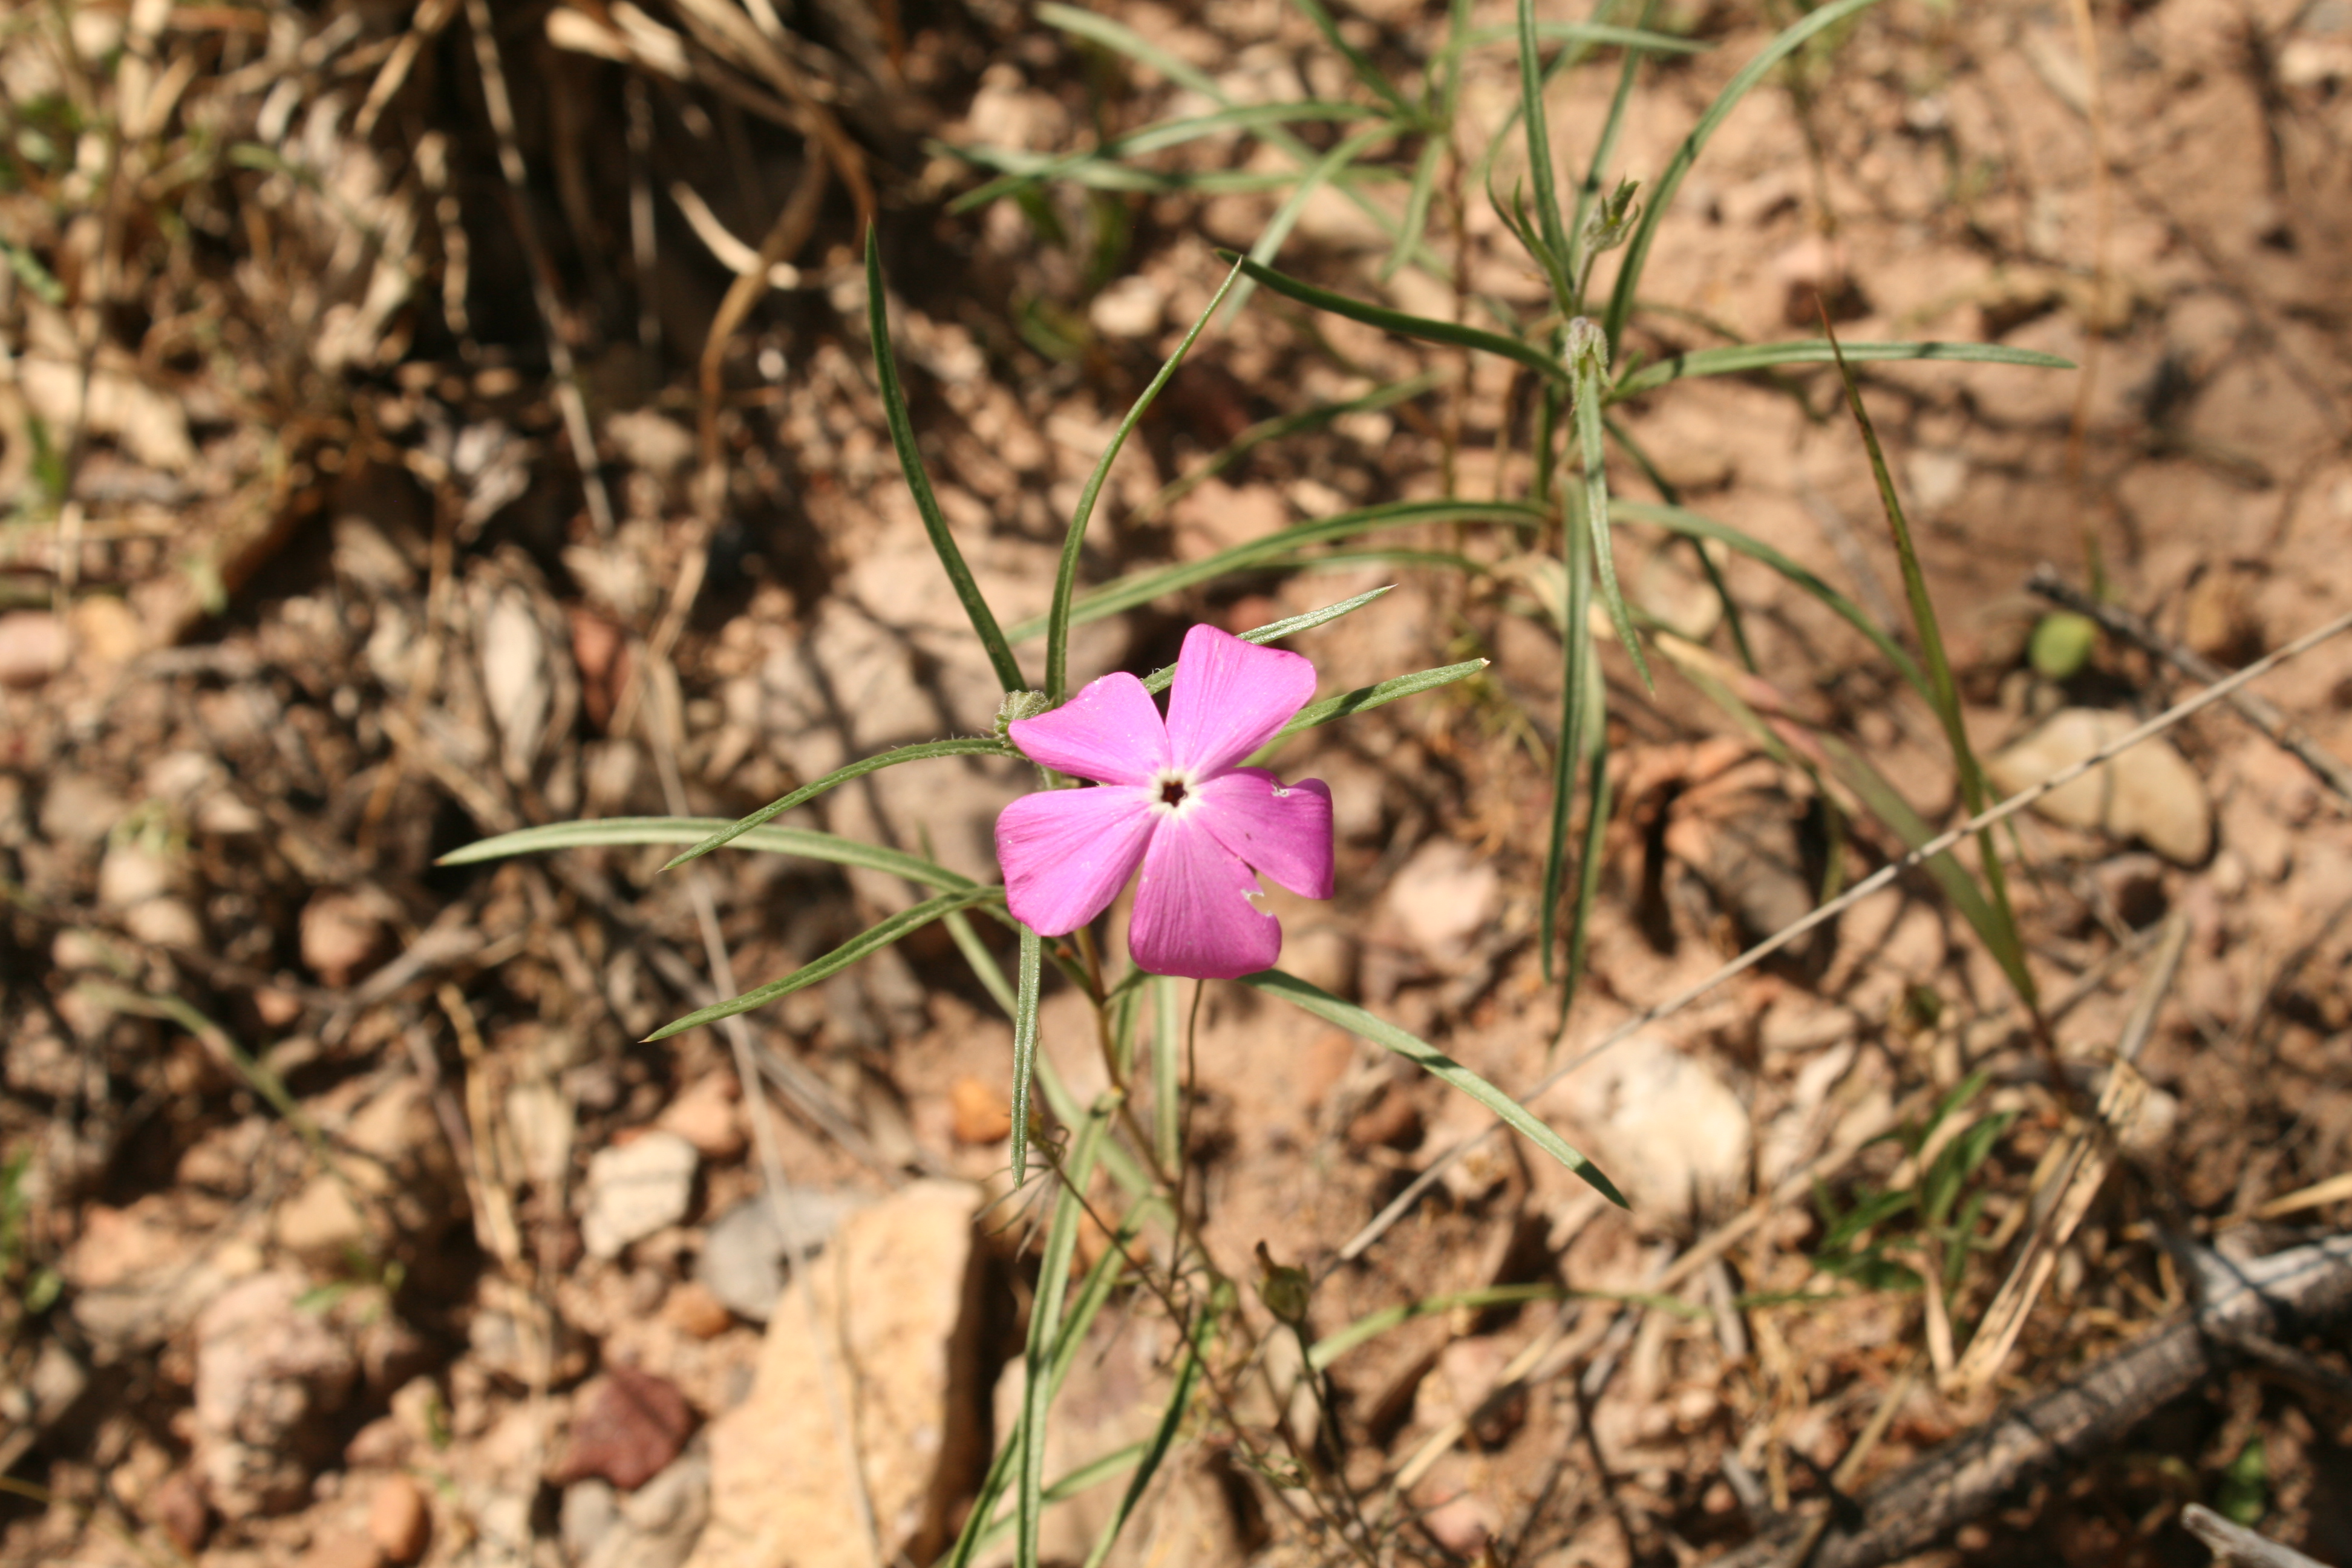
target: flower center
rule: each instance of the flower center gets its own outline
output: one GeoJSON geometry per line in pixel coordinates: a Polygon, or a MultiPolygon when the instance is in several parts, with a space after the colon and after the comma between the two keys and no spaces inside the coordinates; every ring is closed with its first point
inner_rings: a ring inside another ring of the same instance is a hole
{"type": "Polygon", "coordinates": [[[1151,810],[1160,816],[1181,816],[1191,810],[1197,797],[1194,792],[1196,781],[1186,772],[1171,766],[1156,771],[1150,782],[1151,810]]]}

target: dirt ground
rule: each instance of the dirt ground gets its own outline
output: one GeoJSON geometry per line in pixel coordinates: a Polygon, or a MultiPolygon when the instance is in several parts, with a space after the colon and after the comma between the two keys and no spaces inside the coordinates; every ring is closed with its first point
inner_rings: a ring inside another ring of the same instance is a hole
{"type": "MultiPolygon", "coordinates": [[[[635,816],[733,817],[887,746],[990,730],[1000,697],[898,471],[876,388],[859,244],[873,217],[896,346],[940,507],[1007,625],[1043,613],[1071,512],[1121,416],[1281,201],[1280,191],[1076,188],[950,210],[982,176],[958,147],[1069,153],[1207,100],[1010,1],[20,7],[0,22],[0,1563],[928,1563],[951,1541],[1018,1391],[1022,1332],[1040,1283],[1034,1185],[1009,1194],[1012,1027],[943,925],[747,1017],[640,1044],[668,1019],[819,957],[920,896],[908,882],[805,858],[725,853],[674,873],[659,847],[439,865],[478,837],[532,824],[635,816]],[[856,1485],[827,1489],[824,1454],[862,1456],[856,1485]],[[786,1183],[788,1222],[761,1206],[764,1173],[786,1183]]],[[[1440,523],[1280,563],[1080,626],[1077,678],[1170,663],[1189,625],[1243,629],[1395,584],[1371,606],[1289,643],[1328,694],[1472,657],[1478,677],[1313,732],[1283,755],[1331,787],[1339,891],[1272,896],[1286,966],[1531,1100],[1626,1189],[1622,1212],[1527,1148],[1481,1143],[1366,1246],[1358,1233],[1488,1118],[1450,1090],[1348,1034],[1236,985],[1202,1002],[1185,1168],[1201,1241],[1231,1279],[1260,1247],[1315,1275],[1311,1329],[1436,1300],[1330,1362],[1327,1409],[1291,1357],[1235,1410],[1203,1403],[1115,1555],[1119,1563],[1349,1561],[1341,1532],[1248,1460],[1280,1426],[1390,1521],[1384,1562],[1695,1563],[1815,1519],[2185,1319],[2231,1270],[2352,1226],[2352,637],[2286,661],[2255,686],[2310,754],[2215,706],[2125,756],[2073,814],[2013,817],[2000,839],[2049,1037],[2037,1040],[1999,964],[1924,871],[1632,1034],[1580,1054],[1812,906],[1834,849],[1848,882],[1906,847],[1760,746],[1687,673],[1736,669],[1688,550],[1621,523],[1619,570],[1656,626],[1656,691],[1606,652],[1612,809],[1590,959],[1564,1040],[1538,931],[1561,633],[1507,529],[1440,523]],[[1956,1171],[1935,1220],[1867,1207],[1956,1171]],[[2041,1241],[2046,1267],[2021,1300],[2002,1284],[2041,1241]]],[[[1817,331],[1817,300],[1847,340],[1996,341],[2064,356],[2074,369],[1871,364],[1864,393],[1916,531],[1973,742],[2006,794],[2047,775],[2030,738],[2144,719],[2199,689],[2161,650],[2230,669],[2352,606],[2352,8],[2344,0],[2154,0],[2083,7],[1886,0],[1779,70],[1727,121],[1660,225],[1628,351],[1654,359],[1817,331]],[[2042,565],[2145,622],[2053,679],[2032,648],[2042,565]]],[[[1259,293],[1202,341],[1113,469],[1081,565],[1083,585],[1379,503],[1525,492],[1531,387],[1496,359],[1470,360],[1259,293]],[[1414,394],[1260,437],[1265,425],[1427,373],[1414,394]]],[[[2054,1474],[2020,1477],[1907,1560],[2074,1565],[2205,1561],[2178,1520],[2192,1501],[2324,1560],[2352,1563],[2347,1316],[2268,1322],[2054,1474]]],[[[1659,387],[1618,411],[1646,458],[1612,467],[1622,496],[1678,500],[1802,562],[1916,647],[1855,426],[1818,367],[1659,387]]],[[[1744,555],[1719,563],[1755,673],[1748,699],[1853,744],[1937,828],[1964,814],[1929,708],[1864,636],[1744,555]]],[[[995,813],[1030,784],[1005,759],[910,764],[840,789],[782,822],[934,856],[992,881],[995,813]]],[[[1272,0],[1121,5],[1117,18],[1244,102],[1365,91],[1301,10],[1272,0]]],[[[1651,22],[1710,46],[1645,68],[1612,169],[1646,181],[1796,5],[1748,0],[1651,7],[1651,22]]],[[[1050,1475],[1149,1436],[1180,1338],[1149,1291],[1122,1292],[1056,1405],[1050,1475]]],[[[1286,270],[1450,320],[1454,291],[1409,267],[1331,190],[1305,204],[1286,270]]],[[[1546,298],[1481,192],[1430,229],[1470,291],[1534,317],[1546,298]]],[[[1110,1087],[1085,999],[1048,990],[1042,1046],[1068,1107],[1110,1087]]],[[[1414,83],[1444,8],[1365,0],[1342,32],[1414,83]]],[[[1613,56],[1552,91],[1563,167],[1581,168],[1608,109],[1613,56]]],[[[1519,87],[1507,47],[1474,51],[1462,143],[1502,133],[1519,87]]],[[[1083,1562],[1117,1486],[1049,1517],[1045,1556],[1083,1562]]],[[[1256,173],[1285,162],[1228,134],[1150,163],[1256,173]]]]}

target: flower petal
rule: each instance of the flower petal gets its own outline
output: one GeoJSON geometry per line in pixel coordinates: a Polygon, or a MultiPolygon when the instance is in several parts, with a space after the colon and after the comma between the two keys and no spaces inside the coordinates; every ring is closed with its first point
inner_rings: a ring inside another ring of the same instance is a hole
{"type": "Polygon", "coordinates": [[[1107,909],[1141,861],[1155,824],[1148,791],[1112,785],[1095,788],[1042,791],[1014,800],[999,815],[995,833],[997,854],[1005,877],[1008,908],[1014,917],[1046,937],[1067,934],[1107,909]]]}
{"type": "Polygon", "coordinates": [[[1157,973],[1195,978],[1234,978],[1269,967],[1280,952],[1280,923],[1253,900],[1262,891],[1248,868],[1202,826],[1196,815],[1162,818],[1147,851],[1129,926],[1129,951],[1140,968],[1157,973]]]}
{"type": "Polygon", "coordinates": [[[1255,646],[1207,625],[1195,625],[1185,636],[1171,689],[1166,726],[1173,763],[1198,779],[1226,770],[1254,752],[1313,698],[1317,680],[1311,662],[1297,654],[1255,646]]]}
{"type": "Polygon", "coordinates": [[[1064,705],[1038,717],[1013,721],[1009,728],[1010,736],[1028,758],[1059,772],[1104,784],[1138,784],[1145,783],[1170,759],[1166,730],[1151,696],[1134,675],[1118,671],[1091,682],[1064,705]]]}
{"type": "Polygon", "coordinates": [[[1332,803],[1328,786],[1315,779],[1284,786],[1269,770],[1239,767],[1192,787],[1200,801],[1192,812],[1216,840],[1268,880],[1307,898],[1328,899],[1335,890],[1332,803]]]}

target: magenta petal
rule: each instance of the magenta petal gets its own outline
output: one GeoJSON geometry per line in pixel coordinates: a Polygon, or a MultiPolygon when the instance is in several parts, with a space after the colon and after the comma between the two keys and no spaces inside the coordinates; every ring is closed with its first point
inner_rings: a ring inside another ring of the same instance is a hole
{"type": "Polygon", "coordinates": [[[1147,791],[1112,786],[1038,792],[1013,801],[999,816],[995,832],[997,854],[1005,877],[1008,908],[1013,916],[1043,935],[1059,936],[1077,929],[1107,908],[1141,861],[1155,822],[1147,791]]]}
{"type": "Polygon", "coordinates": [[[1187,633],[1180,655],[1169,703],[1167,731],[1173,761],[1197,779],[1221,772],[1242,761],[1267,741],[1314,696],[1316,679],[1311,662],[1297,654],[1256,646],[1206,625],[1196,625],[1187,633]]]}
{"type": "Polygon", "coordinates": [[[1129,928],[1129,950],[1139,966],[1150,973],[1202,979],[1239,977],[1269,967],[1279,954],[1282,938],[1278,921],[1254,900],[1262,892],[1249,869],[1189,815],[1162,818],[1145,856],[1129,928]]]}
{"type": "Polygon", "coordinates": [[[1065,773],[1106,784],[1145,784],[1170,759],[1166,730],[1150,695],[1134,675],[1119,671],[1094,680],[1062,706],[1038,717],[1013,721],[1009,727],[1009,735],[1029,759],[1065,773]]]}
{"type": "Polygon", "coordinates": [[[1335,889],[1332,806],[1328,788],[1319,781],[1307,780],[1286,786],[1265,769],[1241,767],[1192,786],[1199,802],[1191,811],[1217,841],[1269,880],[1302,897],[1328,899],[1335,889]]]}

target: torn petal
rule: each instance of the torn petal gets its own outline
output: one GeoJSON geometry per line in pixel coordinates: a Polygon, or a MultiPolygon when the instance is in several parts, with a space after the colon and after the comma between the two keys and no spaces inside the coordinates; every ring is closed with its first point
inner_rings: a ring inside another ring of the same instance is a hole
{"type": "Polygon", "coordinates": [[[1061,707],[1036,717],[1012,722],[1008,731],[1014,743],[1032,760],[1065,773],[1106,784],[1139,784],[1169,761],[1167,732],[1151,696],[1134,675],[1117,671],[1089,684],[1061,707]]]}
{"type": "Polygon", "coordinates": [[[1332,805],[1328,786],[1313,779],[1284,786],[1269,770],[1240,767],[1194,786],[1200,802],[1192,812],[1218,842],[1267,879],[1302,897],[1329,899],[1335,888],[1332,805]]]}
{"type": "Polygon", "coordinates": [[[1000,814],[995,831],[997,856],[1004,872],[1009,912],[1044,936],[1062,936],[1089,921],[1110,903],[1141,861],[1154,825],[1147,792],[1127,786],[1040,791],[1013,801],[1000,814]]]}
{"type": "Polygon", "coordinates": [[[1207,625],[1195,625],[1184,637],[1171,693],[1166,729],[1173,763],[1201,777],[1235,765],[1266,742],[1313,697],[1317,680],[1311,662],[1300,655],[1255,646],[1207,625]]]}
{"type": "Polygon", "coordinates": [[[1201,825],[1195,815],[1163,817],[1146,853],[1129,927],[1129,950],[1139,966],[1151,973],[1193,978],[1234,978],[1269,967],[1279,954],[1282,936],[1278,921],[1257,906],[1261,889],[1250,869],[1201,825]]]}

